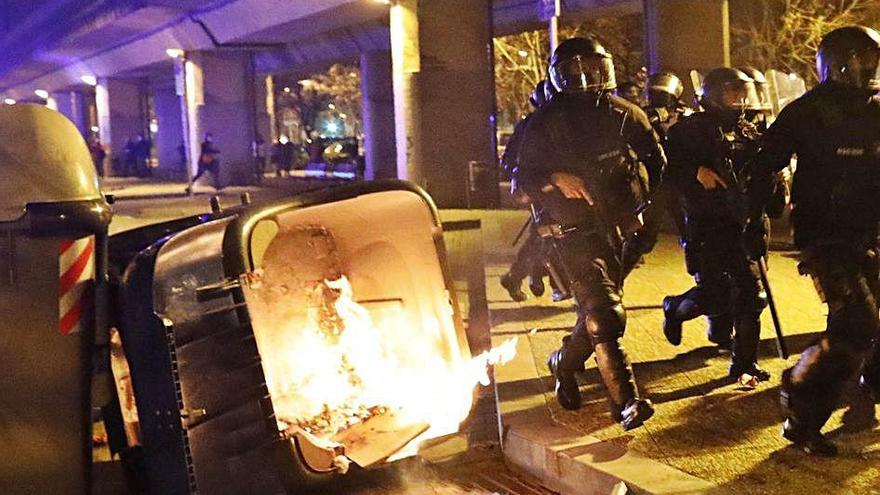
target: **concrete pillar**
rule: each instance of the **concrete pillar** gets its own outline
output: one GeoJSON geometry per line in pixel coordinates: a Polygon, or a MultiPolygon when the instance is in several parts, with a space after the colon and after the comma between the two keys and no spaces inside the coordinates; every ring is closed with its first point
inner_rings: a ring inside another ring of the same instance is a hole
{"type": "Polygon", "coordinates": [[[274,79],[270,74],[265,76],[255,77],[254,87],[255,117],[255,129],[263,138],[267,142],[271,142],[276,138],[274,96],[274,79]]]}
{"type": "Polygon", "coordinates": [[[154,143],[159,164],[154,173],[162,177],[171,177],[179,179],[186,176],[185,164],[180,157],[179,146],[184,145],[183,122],[181,115],[181,107],[180,98],[177,94],[174,86],[155,86],[152,93],[155,114],[158,126],[158,131],[155,136],[154,143]]]}
{"type": "Polygon", "coordinates": [[[713,68],[730,65],[730,54],[728,0],[644,0],[645,30],[648,65],[650,71],[670,70],[687,80],[690,69],[696,69],[704,72],[713,68]]]}
{"type": "Polygon", "coordinates": [[[83,136],[88,136],[89,129],[86,104],[83,95],[80,91],[64,91],[51,94],[50,98],[55,101],[56,109],[74,123],[83,136]]]}
{"type": "MultiPolygon", "coordinates": [[[[123,159],[123,150],[128,139],[135,138],[141,134],[146,135],[146,115],[143,94],[143,81],[136,79],[123,79],[101,78],[96,87],[96,105],[98,116],[99,135],[102,142],[109,147],[110,159],[107,163],[123,159]]],[[[112,175],[113,170],[105,170],[104,177],[112,175]]],[[[104,167],[109,168],[110,164],[104,167]]]]}
{"type": "Polygon", "coordinates": [[[216,146],[220,151],[220,184],[250,184],[255,178],[250,148],[254,138],[253,77],[250,55],[246,52],[234,52],[230,51],[216,52],[203,51],[187,53],[187,99],[193,163],[198,159],[199,144],[206,133],[212,134],[216,146]]]}
{"type": "Polygon", "coordinates": [[[486,206],[497,198],[495,134],[494,127],[494,80],[492,55],[491,0],[453,0],[437,1],[399,0],[391,7],[390,24],[393,66],[398,176],[424,185],[441,207],[486,206]],[[469,162],[481,163],[491,179],[470,192],[468,186],[469,162]]]}
{"type": "Polygon", "coordinates": [[[376,179],[397,178],[397,161],[395,137],[394,97],[391,53],[382,51],[364,53],[360,58],[360,68],[363,103],[362,107],[365,157],[366,161],[365,178],[369,180],[376,179]]]}

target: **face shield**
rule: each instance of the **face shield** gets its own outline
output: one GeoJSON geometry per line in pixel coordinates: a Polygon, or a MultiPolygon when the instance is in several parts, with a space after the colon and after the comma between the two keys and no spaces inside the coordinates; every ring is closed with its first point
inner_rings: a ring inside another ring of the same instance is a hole
{"type": "Polygon", "coordinates": [[[755,83],[756,92],[759,104],[760,111],[763,112],[768,113],[772,112],[772,103],[770,89],[769,84],[765,83],[755,83]]]}
{"type": "Polygon", "coordinates": [[[598,92],[610,90],[616,87],[613,64],[610,57],[577,55],[571,58],[560,61],[550,67],[549,73],[552,84],[559,92],[571,93],[584,92],[598,92]]]}
{"type": "Polygon", "coordinates": [[[649,89],[656,92],[662,92],[671,95],[676,99],[680,98],[684,90],[683,84],[679,78],[670,74],[661,74],[661,75],[653,78],[649,83],[649,89]]]}
{"type": "Polygon", "coordinates": [[[861,52],[853,54],[848,65],[841,72],[850,71],[849,78],[851,84],[857,87],[873,91],[880,91],[880,50],[866,50],[861,52]]]}
{"type": "Polygon", "coordinates": [[[827,80],[835,81],[850,86],[875,92],[880,90],[880,50],[871,49],[851,53],[848,58],[842,64],[836,60],[834,54],[820,54],[817,60],[817,67],[819,71],[820,78],[823,82],[827,80]]]}
{"type": "Polygon", "coordinates": [[[754,81],[735,81],[724,85],[717,103],[719,107],[724,110],[751,111],[758,111],[762,109],[762,104],[755,85],[754,81]]]}

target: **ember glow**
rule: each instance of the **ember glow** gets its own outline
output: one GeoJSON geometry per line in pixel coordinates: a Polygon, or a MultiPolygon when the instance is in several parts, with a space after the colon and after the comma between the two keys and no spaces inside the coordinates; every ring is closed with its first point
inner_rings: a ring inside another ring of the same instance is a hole
{"type": "Polygon", "coordinates": [[[471,410],[475,386],[479,383],[489,385],[488,366],[508,362],[515,353],[516,340],[512,339],[472,359],[449,360],[447,350],[455,345],[440,330],[441,325],[435,319],[421,322],[429,331],[415,332],[399,307],[388,305],[369,309],[355,301],[350,282],[344,277],[316,284],[309,290],[307,319],[280,323],[270,350],[261,345],[268,383],[280,429],[291,431],[301,429],[321,437],[328,438],[374,415],[390,411],[409,423],[429,423],[430,428],[403,451],[407,455],[414,454],[419,441],[456,432],[471,410]]]}

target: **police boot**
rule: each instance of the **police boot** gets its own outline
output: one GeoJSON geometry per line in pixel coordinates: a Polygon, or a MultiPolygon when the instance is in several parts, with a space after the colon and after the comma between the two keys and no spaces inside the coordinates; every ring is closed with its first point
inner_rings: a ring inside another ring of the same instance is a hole
{"type": "Polygon", "coordinates": [[[627,431],[641,426],[654,412],[650,401],[639,398],[631,366],[618,341],[595,344],[595,351],[597,366],[606,387],[611,404],[612,417],[627,431]]]}
{"type": "Polygon", "coordinates": [[[794,446],[811,455],[816,455],[826,457],[835,457],[838,453],[838,447],[821,433],[821,427],[830,415],[831,408],[823,407],[819,404],[806,404],[798,400],[790,380],[791,370],[783,371],[780,399],[784,418],[782,433],[783,437],[792,442],[794,446]]]}
{"type": "Polygon", "coordinates": [[[693,319],[703,313],[694,300],[697,288],[693,288],[682,294],[677,296],[668,296],[664,298],[662,303],[664,316],[663,330],[665,336],[670,343],[677,346],[681,343],[682,331],[682,326],[683,322],[693,319]]]}
{"type": "Polygon", "coordinates": [[[838,455],[838,448],[834,443],[830,441],[817,429],[809,428],[799,422],[794,418],[789,417],[784,420],[782,433],[784,438],[790,441],[798,448],[811,455],[815,455],[825,457],[834,457],[838,455]]]}
{"type": "Polygon", "coordinates": [[[555,389],[557,400],[562,407],[569,410],[578,410],[581,406],[581,396],[578,384],[575,378],[574,371],[565,367],[565,352],[564,348],[552,352],[548,358],[547,364],[549,369],[555,380],[555,389]]]}
{"type": "Polygon", "coordinates": [[[758,367],[757,362],[757,353],[760,336],[760,323],[758,316],[737,318],[735,325],[735,331],[731,364],[729,368],[729,378],[737,379],[746,374],[751,375],[756,381],[761,382],[769,380],[771,376],[770,373],[758,367]]]}
{"type": "Polygon", "coordinates": [[[654,409],[650,400],[646,399],[632,399],[626,406],[620,414],[619,423],[624,431],[628,431],[637,428],[654,415],[654,409]]]}
{"type": "Polygon", "coordinates": [[[529,275],[529,280],[528,285],[531,292],[535,297],[541,297],[545,292],[545,287],[542,275],[529,275]]]}
{"type": "Polygon", "coordinates": [[[682,328],[683,320],[676,317],[677,310],[683,299],[683,296],[668,296],[663,299],[662,304],[664,317],[663,326],[664,335],[670,344],[677,346],[680,345],[682,336],[682,328]]]}
{"type": "Polygon", "coordinates": [[[730,315],[724,314],[707,316],[708,323],[707,336],[709,341],[717,345],[719,349],[730,351],[733,346],[733,323],[730,315]]]}
{"type": "Polygon", "coordinates": [[[510,273],[505,273],[500,279],[500,283],[507,291],[511,299],[516,302],[522,302],[526,300],[527,296],[522,288],[522,280],[515,280],[510,273]]]}

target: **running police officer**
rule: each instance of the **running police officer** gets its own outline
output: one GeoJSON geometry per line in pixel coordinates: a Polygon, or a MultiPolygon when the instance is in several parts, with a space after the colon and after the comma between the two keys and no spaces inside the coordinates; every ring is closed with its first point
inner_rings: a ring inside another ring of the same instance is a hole
{"type": "Polygon", "coordinates": [[[688,270],[695,278],[697,285],[684,294],[663,298],[664,334],[673,346],[681,343],[682,322],[704,315],[709,317],[708,338],[721,346],[730,345],[732,327],[735,331],[729,377],[736,379],[747,374],[759,381],[767,381],[771,375],[757,366],[757,354],[760,335],[760,315],[766,304],[766,296],[762,286],[757,258],[765,253],[746,253],[742,233],[747,216],[745,187],[750,163],[757,152],[758,134],[755,125],[746,118],[746,113],[759,107],[754,81],[738,69],[720,68],[710,72],[704,80],[701,103],[705,111],[685,118],[671,129],[666,149],[669,155],[668,179],[674,183],[683,196],[686,216],[685,257],[688,270]]]}
{"type": "MultiPolygon", "coordinates": [[[[539,296],[543,294],[544,288],[542,277],[543,267],[539,266],[541,262],[542,241],[534,229],[534,225],[530,224],[528,233],[507,273],[500,277],[500,283],[514,301],[521,302],[526,300],[527,296],[522,287],[522,283],[526,276],[530,276],[529,286],[534,295],[539,296]]],[[[506,172],[510,175],[517,165],[523,134],[533,113],[530,113],[517,123],[504,151],[501,162],[506,172]]],[[[535,87],[529,99],[530,105],[536,110],[542,107],[549,99],[550,94],[546,89],[547,81],[542,80],[535,87]]],[[[512,177],[511,194],[518,203],[525,204],[530,202],[530,198],[520,189],[516,187],[515,181],[512,177]]]]}
{"type": "Polygon", "coordinates": [[[750,189],[751,211],[747,237],[758,239],[760,215],[769,192],[773,173],[788,165],[792,155],[797,154],[797,168],[794,175],[791,216],[795,245],[800,251],[799,271],[812,277],[821,299],[829,306],[826,332],[803,352],[798,362],[783,374],[781,395],[785,417],[783,435],[806,452],[828,456],[836,455],[838,449],[819,432],[835,408],[845,381],[862,369],[861,385],[870,392],[880,392],[880,357],[878,353],[878,271],[877,240],[880,211],[876,204],[880,191],[880,102],[876,94],[880,88],[880,35],[869,27],[851,26],[834,30],[825,36],[818,49],[817,67],[820,84],[784,109],[767,132],[756,160],[750,189]]]}
{"type": "MultiPolygon", "coordinates": [[[[664,212],[668,212],[681,236],[684,232],[684,218],[680,196],[672,184],[657,177],[652,177],[651,182],[660,186],[652,191],[651,207],[644,214],[645,227],[633,233],[626,241],[622,261],[624,273],[628,274],[639,262],[644,255],[652,251],[656,243],[663,220],[664,212]]],[[[681,104],[680,98],[684,90],[682,82],[676,75],[669,72],[661,72],[650,75],[647,86],[648,104],[644,110],[654,130],[660,138],[661,143],[665,146],[669,129],[684,115],[689,114],[686,107],[681,104]]]]}
{"type": "Polygon", "coordinates": [[[632,370],[620,342],[625,328],[626,316],[622,303],[621,232],[633,225],[633,215],[643,200],[647,177],[646,167],[662,170],[666,159],[642,109],[610,93],[616,87],[611,56],[596,40],[573,38],[560,43],[551,58],[549,73],[551,82],[560,93],[544,107],[535,112],[526,130],[515,175],[519,185],[543,207],[542,232],[553,237],[577,304],[578,322],[559,350],[551,354],[548,364],[555,377],[557,398],[564,408],[579,409],[581,398],[574,372],[583,369],[585,360],[593,353],[610,400],[613,417],[626,431],[639,426],[654,413],[650,401],[639,397],[632,370]]]}

